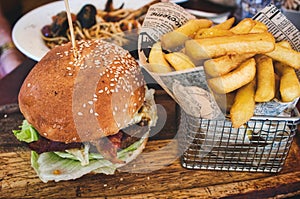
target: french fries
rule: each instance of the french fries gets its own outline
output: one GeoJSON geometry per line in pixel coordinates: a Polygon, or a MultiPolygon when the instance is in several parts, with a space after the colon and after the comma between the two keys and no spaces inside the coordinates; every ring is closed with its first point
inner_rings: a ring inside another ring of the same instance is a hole
{"type": "Polygon", "coordinates": [[[217,29],[228,30],[231,28],[235,21],[235,19],[236,18],[232,17],[223,22],[214,26],[212,26],[213,29],[217,29]]]}
{"type": "Polygon", "coordinates": [[[279,45],[283,47],[290,48],[292,48],[289,42],[285,40],[281,40],[283,41],[277,42],[277,45],[279,45]]]}
{"type": "Polygon", "coordinates": [[[255,24],[254,26],[250,31],[250,33],[257,33],[264,32],[268,31],[268,27],[264,24],[262,22],[256,21],[255,20],[255,24]]]}
{"type": "Polygon", "coordinates": [[[176,69],[174,70],[180,71],[178,70],[183,70],[196,67],[195,66],[193,62],[192,62],[188,56],[183,53],[179,52],[172,52],[174,53],[169,53],[165,55],[166,60],[176,69]]]}
{"type": "Polygon", "coordinates": [[[255,79],[249,83],[242,87],[238,89],[234,99],[234,102],[230,110],[230,116],[233,128],[238,128],[249,120],[253,116],[255,107],[254,92],[255,94],[255,79]]]}
{"type": "Polygon", "coordinates": [[[220,29],[214,28],[208,28],[206,29],[200,29],[196,34],[194,38],[195,39],[211,37],[222,36],[227,36],[235,34],[233,33],[229,30],[220,29]]]}
{"type": "Polygon", "coordinates": [[[237,55],[227,55],[212,59],[210,59],[204,62],[204,67],[206,74],[210,76],[210,77],[214,77],[221,76],[228,73],[239,66],[242,62],[254,56],[254,54],[241,54],[237,55]]]}
{"type": "Polygon", "coordinates": [[[290,66],[296,69],[299,69],[300,67],[300,52],[298,52],[294,50],[291,48],[286,47],[281,44],[276,43],[275,45],[275,49],[273,51],[265,53],[268,56],[277,61],[281,62],[290,66]]]}
{"type": "Polygon", "coordinates": [[[230,31],[236,34],[246,34],[250,32],[252,28],[256,25],[256,22],[252,19],[250,18],[246,18],[241,21],[235,26],[230,29],[230,31]]]}
{"type": "Polygon", "coordinates": [[[300,97],[300,86],[299,81],[296,74],[294,69],[293,68],[289,66],[279,62],[275,62],[275,69],[278,74],[279,74],[280,78],[279,88],[280,92],[281,100],[284,102],[290,102],[299,97],[300,97]]]}
{"type": "Polygon", "coordinates": [[[267,32],[262,33],[237,34],[229,36],[225,36],[205,38],[193,40],[187,40],[185,43],[185,53],[189,56],[194,60],[213,58],[225,55],[243,54],[248,53],[253,53],[257,54],[270,52],[270,51],[274,50],[275,42],[273,35],[267,32]]]}
{"type": "Polygon", "coordinates": [[[228,93],[233,91],[245,85],[254,79],[256,72],[256,64],[254,58],[250,58],[242,63],[238,68],[233,71],[222,76],[212,78],[207,80],[209,85],[212,90],[218,93],[228,93]]]}
{"type": "Polygon", "coordinates": [[[274,71],[273,62],[271,58],[264,55],[259,55],[255,57],[256,61],[257,71],[257,88],[255,94],[255,101],[258,102],[267,102],[271,100],[275,97],[275,75],[274,71]]]}
{"type": "Polygon", "coordinates": [[[172,69],[168,62],[165,60],[163,50],[162,52],[161,44],[159,41],[152,46],[149,56],[149,62],[150,68],[152,72],[161,73],[171,72],[172,70],[172,69]]]}
{"type": "Polygon", "coordinates": [[[187,22],[187,23],[181,26],[173,31],[169,32],[165,34],[161,37],[161,41],[163,49],[169,50],[171,51],[180,46],[183,45],[186,40],[187,40],[200,29],[202,28],[206,28],[211,27],[212,23],[213,22],[207,19],[194,19],[187,22]]]}
{"type": "MultiPolygon", "coordinates": [[[[290,102],[300,97],[300,84],[294,69],[300,69],[300,53],[292,49],[291,44],[287,41],[275,42],[274,36],[268,32],[268,28],[264,23],[248,18],[240,21],[237,25],[233,26],[235,18],[231,18],[215,26],[206,21],[202,21],[192,20],[179,28],[161,37],[161,48],[158,47],[159,51],[159,56],[152,52],[153,60],[159,59],[162,63],[166,62],[172,70],[184,70],[194,68],[198,64],[203,66],[206,76],[206,81],[214,96],[217,103],[222,110],[229,114],[234,128],[238,128],[245,123],[253,116],[256,103],[268,102],[275,98],[279,99],[283,102],[290,102]],[[164,55],[162,50],[169,51],[164,55]],[[193,25],[197,21],[198,25],[193,25]],[[226,104],[224,99],[226,96],[226,104]]],[[[155,63],[149,59],[149,62],[155,63]]]]}

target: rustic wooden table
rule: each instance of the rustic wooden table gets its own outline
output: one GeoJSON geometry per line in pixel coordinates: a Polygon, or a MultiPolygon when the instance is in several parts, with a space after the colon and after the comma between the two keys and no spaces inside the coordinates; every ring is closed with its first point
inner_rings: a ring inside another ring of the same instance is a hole
{"type": "MultiPolygon", "coordinates": [[[[24,79],[35,63],[31,60],[27,60],[13,72],[0,81],[0,198],[94,198],[171,198],[300,198],[300,134],[295,137],[282,171],[276,174],[267,173],[234,172],[199,170],[189,170],[181,167],[175,136],[177,119],[175,110],[176,104],[165,92],[154,86],[157,90],[155,95],[156,103],[161,105],[165,111],[167,118],[161,130],[150,138],[144,151],[141,156],[125,168],[113,175],[88,175],[76,180],[68,181],[43,183],[36,175],[30,164],[30,151],[27,147],[16,140],[12,133],[12,129],[17,129],[23,119],[16,103],[19,89],[24,79]],[[147,154],[156,154],[150,158],[147,158],[147,154]]],[[[191,0],[183,6],[195,8],[213,10],[221,13],[233,8],[216,7],[205,1],[200,5],[198,0],[191,0]]]]}
{"type": "Polygon", "coordinates": [[[192,197],[199,198],[280,198],[300,197],[300,138],[298,134],[295,138],[282,171],[278,174],[262,173],[236,172],[213,171],[203,170],[189,170],[181,167],[180,160],[177,153],[177,144],[175,139],[176,131],[176,103],[163,91],[158,88],[155,95],[156,103],[161,105],[166,113],[166,122],[158,133],[152,136],[147,145],[143,155],[125,168],[114,175],[87,175],[77,180],[58,182],[59,183],[51,182],[45,183],[41,182],[30,165],[30,152],[28,148],[16,140],[11,131],[16,128],[21,124],[23,117],[16,104],[16,95],[21,82],[24,78],[35,62],[29,60],[7,77],[0,81],[0,105],[1,103],[0,113],[0,198],[38,198],[42,197],[51,198],[99,197],[122,198],[188,198],[192,197]],[[152,159],[147,158],[147,154],[151,154],[158,151],[152,159]],[[167,150],[159,150],[167,147],[167,150]]]}

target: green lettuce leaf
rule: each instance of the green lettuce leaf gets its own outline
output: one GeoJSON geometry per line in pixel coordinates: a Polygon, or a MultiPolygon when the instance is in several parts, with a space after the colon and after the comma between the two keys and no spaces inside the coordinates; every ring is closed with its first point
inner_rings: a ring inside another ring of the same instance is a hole
{"type": "Polygon", "coordinates": [[[19,127],[22,129],[18,130],[13,130],[13,133],[15,136],[19,141],[23,141],[29,143],[35,141],[37,141],[39,139],[39,135],[37,131],[26,121],[28,120],[23,120],[22,124],[23,125],[19,127]]]}
{"type": "Polygon", "coordinates": [[[95,170],[101,169],[107,172],[106,174],[112,174],[115,172],[116,168],[110,161],[106,160],[94,160],[90,161],[88,165],[82,166],[80,161],[72,160],[73,159],[62,158],[53,152],[48,152],[40,154],[36,159],[36,155],[33,155],[31,160],[32,166],[35,170],[43,182],[53,181],[70,180],[78,178],[82,176],[95,170]]]}

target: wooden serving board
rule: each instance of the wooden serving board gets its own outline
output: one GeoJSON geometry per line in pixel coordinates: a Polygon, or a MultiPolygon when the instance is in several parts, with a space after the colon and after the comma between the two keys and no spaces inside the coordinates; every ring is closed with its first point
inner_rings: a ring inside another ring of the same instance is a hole
{"type": "Polygon", "coordinates": [[[42,183],[30,165],[30,152],[26,146],[17,141],[10,131],[16,129],[21,123],[23,119],[22,115],[18,110],[17,105],[10,105],[0,109],[0,198],[88,198],[92,197],[117,198],[221,198],[260,198],[300,196],[300,137],[297,135],[291,148],[283,170],[279,174],[217,171],[199,170],[190,170],[182,168],[180,164],[180,159],[177,153],[177,143],[174,137],[176,134],[176,119],[175,102],[162,91],[156,91],[156,102],[164,107],[167,114],[167,118],[166,123],[160,131],[151,137],[142,156],[114,175],[105,175],[99,174],[95,175],[89,174],[79,179],[68,181],[42,183]],[[156,154],[150,158],[146,154],[156,154]],[[160,149],[168,149],[164,152],[160,149]]]}

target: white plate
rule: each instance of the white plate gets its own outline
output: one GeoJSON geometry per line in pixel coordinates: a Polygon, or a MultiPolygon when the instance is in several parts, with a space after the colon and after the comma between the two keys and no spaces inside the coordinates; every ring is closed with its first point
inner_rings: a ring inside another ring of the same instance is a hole
{"type": "MultiPolygon", "coordinates": [[[[41,37],[41,29],[46,25],[52,22],[51,17],[64,10],[65,10],[65,6],[64,1],[57,1],[47,4],[46,4],[31,11],[26,14],[19,20],[17,22],[13,28],[12,35],[13,41],[17,48],[24,54],[35,61],[39,61],[49,50],[49,49],[44,43],[41,37]]],[[[78,13],[81,8],[86,4],[90,3],[94,5],[98,9],[104,9],[106,1],[104,0],[70,0],[69,3],[71,12],[78,13]]],[[[137,9],[150,2],[150,0],[138,0],[140,1],[132,0],[114,0],[114,7],[119,7],[125,1],[124,8],[137,9]]]]}

